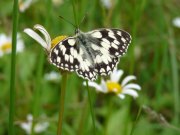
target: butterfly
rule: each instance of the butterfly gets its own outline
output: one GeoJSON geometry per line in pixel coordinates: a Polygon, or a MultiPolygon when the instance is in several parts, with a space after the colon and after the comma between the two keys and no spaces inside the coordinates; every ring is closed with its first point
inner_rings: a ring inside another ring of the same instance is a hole
{"type": "Polygon", "coordinates": [[[124,55],[127,51],[129,45],[131,41],[131,37],[129,33],[125,31],[119,29],[107,28],[100,28],[102,29],[97,29],[87,32],[83,32],[78,29],[77,28],[75,36],[69,37],[66,38],[61,41],[58,42],[51,50],[49,54],[49,61],[54,65],[59,68],[72,72],[72,71],[76,71],[79,76],[85,79],[92,80],[90,81],[96,80],[98,75],[104,76],[108,75],[113,71],[116,66],[118,62],[120,57],[124,55]]]}

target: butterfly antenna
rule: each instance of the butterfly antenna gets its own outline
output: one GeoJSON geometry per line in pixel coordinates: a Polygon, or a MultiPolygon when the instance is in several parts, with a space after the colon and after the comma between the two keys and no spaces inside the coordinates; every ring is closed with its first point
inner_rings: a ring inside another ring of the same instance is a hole
{"type": "Polygon", "coordinates": [[[59,16],[61,19],[75,27],[77,30],[77,26],[73,24],[73,23],[61,16],[59,16]]]}
{"type": "Polygon", "coordinates": [[[79,26],[84,22],[87,16],[87,12],[86,12],[81,21],[79,26]]]}

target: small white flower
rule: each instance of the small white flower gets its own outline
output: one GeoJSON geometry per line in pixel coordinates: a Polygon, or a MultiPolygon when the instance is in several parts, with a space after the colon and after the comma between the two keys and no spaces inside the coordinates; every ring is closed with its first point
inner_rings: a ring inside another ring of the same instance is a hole
{"type": "Polygon", "coordinates": [[[177,18],[174,18],[172,22],[174,26],[180,28],[180,17],[175,17],[177,18]]]}
{"type": "Polygon", "coordinates": [[[49,72],[51,73],[46,73],[45,76],[45,80],[50,81],[54,81],[59,80],[61,76],[60,77],[60,73],[53,71],[49,72]]]}
{"type": "Polygon", "coordinates": [[[23,12],[29,8],[33,1],[34,0],[19,0],[19,8],[20,12],[23,12]]]}
{"type": "Polygon", "coordinates": [[[102,5],[106,8],[109,9],[112,7],[112,0],[101,0],[102,5]]]}
{"type": "MultiPolygon", "coordinates": [[[[121,78],[121,77],[123,74],[123,70],[117,70],[115,69],[110,76],[110,80],[104,81],[106,80],[102,79],[100,84],[94,83],[96,82],[91,82],[90,80],[89,84],[88,82],[89,86],[94,87],[97,91],[105,93],[112,93],[112,92],[116,94],[119,98],[124,99],[125,97],[125,95],[129,95],[135,98],[138,97],[138,94],[136,90],[141,90],[141,88],[138,84],[132,83],[128,83],[131,81],[136,79],[136,77],[132,75],[127,76],[120,82],[122,83],[118,83],[121,78]]],[[[84,84],[85,86],[85,83],[84,84]]]]}
{"type": "MultiPolygon", "coordinates": [[[[12,41],[11,37],[4,34],[0,34],[0,57],[4,55],[4,54],[8,54],[11,53],[12,47],[12,41]]],[[[24,42],[21,38],[19,33],[17,36],[17,41],[16,52],[22,52],[24,49],[24,42]]]]}
{"type": "MultiPolygon", "coordinates": [[[[27,117],[27,122],[20,123],[20,127],[24,130],[25,130],[26,134],[29,134],[27,135],[31,134],[31,130],[33,121],[33,116],[30,114],[28,114],[27,117]]],[[[48,128],[49,124],[48,122],[38,122],[40,123],[36,123],[34,126],[34,132],[36,133],[40,133],[44,131],[48,128]]]]}

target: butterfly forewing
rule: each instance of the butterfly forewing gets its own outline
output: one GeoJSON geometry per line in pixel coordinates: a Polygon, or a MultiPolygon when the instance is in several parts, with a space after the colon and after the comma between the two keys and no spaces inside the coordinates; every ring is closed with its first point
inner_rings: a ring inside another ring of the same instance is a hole
{"type": "Polygon", "coordinates": [[[87,33],[87,34],[92,41],[90,42],[96,42],[91,45],[93,50],[100,50],[95,57],[95,72],[101,75],[107,75],[111,73],[114,69],[116,66],[118,62],[118,58],[126,53],[128,46],[131,40],[131,36],[126,32],[122,30],[116,29],[100,29],[92,31],[91,31],[87,33]]]}
{"type": "Polygon", "coordinates": [[[100,45],[99,46],[104,48],[108,50],[110,54],[111,55],[116,56],[120,56],[124,55],[127,51],[129,45],[131,41],[131,37],[130,34],[122,30],[116,29],[100,29],[92,31],[91,31],[87,33],[88,35],[93,37],[94,38],[99,41],[96,45],[100,45]]]}
{"type": "Polygon", "coordinates": [[[98,29],[93,31],[92,31],[85,33],[84,33],[80,31],[73,37],[69,37],[58,43],[51,51],[49,57],[51,63],[59,68],[64,69],[70,71],[75,71],[79,74],[78,75],[86,79],[90,80],[94,80],[96,79],[98,74],[101,75],[107,75],[111,73],[113,71],[117,64],[120,56],[124,55],[126,52],[129,44],[131,40],[131,36],[126,32],[122,30],[114,29],[98,29]]]}

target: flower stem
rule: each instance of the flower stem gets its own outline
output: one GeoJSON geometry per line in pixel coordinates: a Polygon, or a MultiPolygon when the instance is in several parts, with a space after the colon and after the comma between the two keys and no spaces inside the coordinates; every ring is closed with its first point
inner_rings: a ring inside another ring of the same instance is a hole
{"type": "Polygon", "coordinates": [[[61,93],[60,98],[60,106],[59,115],[58,126],[57,135],[61,135],[62,134],[62,130],[63,118],[64,110],[64,106],[65,102],[64,104],[65,98],[65,93],[66,87],[67,77],[67,73],[64,73],[62,76],[61,88],[61,92],[60,95],[61,93]]]}
{"type": "Polygon", "coordinates": [[[139,119],[142,112],[142,106],[140,106],[140,107],[137,114],[135,121],[132,126],[132,128],[130,134],[131,135],[133,135],[135,128],[138,122],[138,118],[139,119]]]}
{"type": "Polygon", "coordinates": [[[40,99],[40,92],[42,85],[41,81],[42,82],[43,69],[44,59],[44,51],[42,50],[40,50],[39,55],[39,59],[38,63],[39,62],[37,66],[37,72],[35,82],[35,89],[33,93],[33,99],[32,106],[33,104],[32,108],[33,106],[32,110],[33,116],[33,121],[31,129],[31,135],[35,135],[34,127],[35,125],[35,121],[38,115],[39,115],[40,101],[41,97],[40,99]]]}
{"type": "Polygon", "coordinates": [[[13,24],[12,41],[12,48],[11,63],[11,67],[10,84],[10,101],[9,118],[9,135],[12,135],[16,134],[14,132],[14,122],[15,106],[15,73],[16,57],[16,49],[17,35],[18,19],[18,0],[14,0],[13,11],[13,24]]]}
{"type": "Polygon", "coordinates": [[[88,92],[88,97],[89,103],[91,114],[93,125],[94,131],[94,135],[96,135],[96,130],[95,121],[95,117],[94,112],[92,106],[91,97],[89,87],[87,79],[86,81],[86,85],[88,92]]]}

